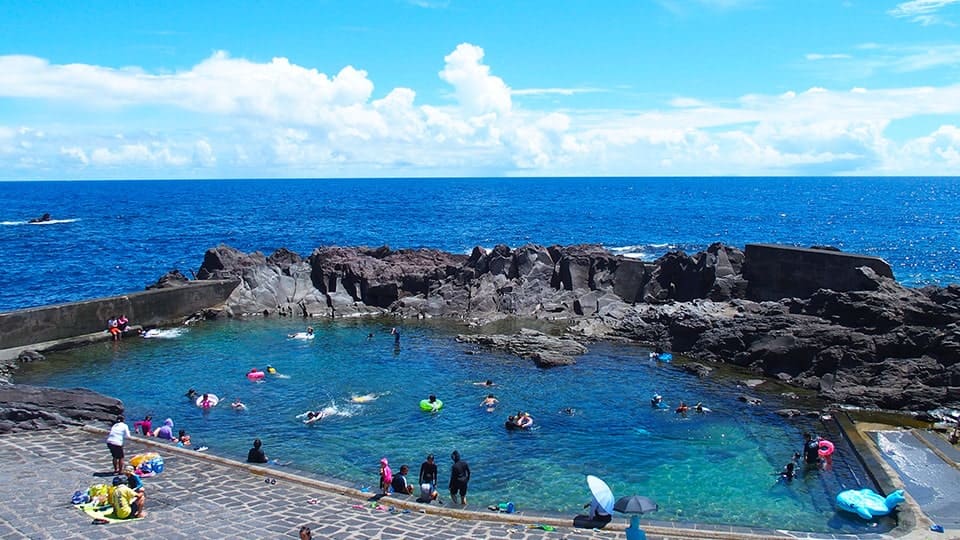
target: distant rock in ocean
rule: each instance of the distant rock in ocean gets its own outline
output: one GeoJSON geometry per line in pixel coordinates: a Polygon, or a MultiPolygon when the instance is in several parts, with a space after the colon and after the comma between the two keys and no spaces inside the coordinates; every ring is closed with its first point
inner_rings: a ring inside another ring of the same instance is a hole
{"type": "MultiPolygon", "coordinates": [[[[889,264],[877,258],[845,253],[829,248],[806,249],[753,243],[743,250],[717,243],[692,256],[676,250],[649,264],[614,254],[597,245],[496,247],[489,251],[478,247],[468,256],[427,249],[394,251],[387,247],[320,247],[306,259],[283,248],[268,257],[258,252],[246,254],[225,245],[207,251],[197,279],[238,278],[241,284],[223,307],[207,312],[207,317],[257,315],[344,317],[387,314],[403,317],[456,319],[477,327],[506,317],[561,322],[568,325],[567,336],[581,340],[619,339],[661,348],[697,361],[731,363],[817,392],[826,399],[858,406],[918,410],[960,406],[960,286],[907,288],[895,282],[889,264]]],[[[529,335],[506,339],[477,339],[479,343],[511,350],[537,338],[529,335]]],[[[567,364],[573,355],[540,355],[567,364]]],[[[536,359],[535,353],[512,351],[536,359]]]]}

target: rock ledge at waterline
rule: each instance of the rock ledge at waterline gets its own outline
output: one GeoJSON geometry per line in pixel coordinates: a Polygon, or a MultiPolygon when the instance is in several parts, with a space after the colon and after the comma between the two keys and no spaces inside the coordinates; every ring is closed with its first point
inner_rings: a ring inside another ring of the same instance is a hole
{"type": "MultiPolygon", "coordinates": [[[[428,249],[410,250],[333,246],[317,248],[307,259],[282,248],[268,257],[258,252],[246,254],[225,245],[207,251],[197,279],[239,278],[240,284],[223,307],[206,311],[205,317],[259,315],[344,317],[370,315],[456,319],[474,327],[504,318],[559,321],[569,325],[564,337],[586,342],[595,339],[625,340],[668,350],[702,363],[727,362],[817,392],[823,399],[852,405],[918,411],[960,405],[960,286],[908,288],[897,283],[888,264],[880,259],[841,252],[831,248],[799,248],[751,243],[743,250],[718,243],[699,253],[670,252],[651,264],[612,254],[598,245],[496,247],[488,251],[476,247],[469,256],[428,249]]],[[[516,339],[545,343],[546,350],[527,354],[541,365],[566,364],[578,353],[563,339],[561,351],[550,349],[549,341],[527,334],[516,339]]],[[[488,337],[478,341],[510,350],[516,340],[488,337]]],[[[174,286],[182,279],[175,275],[161,278],[162,286],[174,286]]]]}

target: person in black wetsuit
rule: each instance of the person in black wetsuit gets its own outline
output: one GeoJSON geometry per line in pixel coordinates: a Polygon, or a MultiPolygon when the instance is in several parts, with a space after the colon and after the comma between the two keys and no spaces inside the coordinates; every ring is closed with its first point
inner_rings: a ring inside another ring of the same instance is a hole
{"type": "Polygon", "coordinates": [[[806,431],[803,435],[804,439],[803,454],[804,463],[808,465],[818,465],[820,461],[819,452],[819,442],[813,438],[812,434],[806,431]]]}
{"type": "Polygon", "coordinates": [[[261,447],[263,442],[258,438],[253,441],[253,446],[248,453],[247,462],[252,463],[268,463],[268,459],[261,447]]]}
{"type": "Polygon", "coordinates": [[[471,473],[469,466],[466,461],[462,460],[458,451],[454,450],[451,455],[452,463],[449,487],[452,501],[456,502],[458,493],[460,497],[460,504],[464,506],[467,504],[466,496],[471,473]]]}

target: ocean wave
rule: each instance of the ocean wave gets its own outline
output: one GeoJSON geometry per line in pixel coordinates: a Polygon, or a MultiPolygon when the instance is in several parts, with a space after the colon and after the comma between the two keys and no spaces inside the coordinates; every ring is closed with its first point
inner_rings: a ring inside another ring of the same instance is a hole
{"type": "Polygon", "coordinates": [[[666,243],[659,243],[657,244],[649,244],[605,247],[606,249],[615,255],[619,255],[629,258],[651,261],[662,254],[671,249],[675,249],[676,246],[666,243]]]}

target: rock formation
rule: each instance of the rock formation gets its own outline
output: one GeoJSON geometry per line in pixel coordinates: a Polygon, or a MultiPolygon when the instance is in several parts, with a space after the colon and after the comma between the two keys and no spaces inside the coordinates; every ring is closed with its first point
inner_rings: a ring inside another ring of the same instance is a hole
{"type": "MultiPolygon", "coordinates": [[[[423,318],[444,317],[479,326],[505,317],[562,321],[569,325],[568,334],[580,340],[622,339],[660,347],[701,363],[689,369],[707,377],[710,362],[732,363],[801,387],[817,390],[822,397],[838,402],[883,408],[922,410],[960,404],[960,286],[907,289],[896,282],[888,264],[879,259],[843,253],[831,248],[808,249],[750,244],[745,251],[718,243],[699,253],[671,252],[651,264],[611,254],[600,246],[588,245],[475,248],[468,257],[427,249],[319,247],[307,259],[283,249],[267,257],[260,253],[245,254],[224,245],[207,251],[197,278],[239,278],[241,283],[220,313],[230,316],[253,314],[337,317],[376,314],[423,318]]],[[[538,354],[532,347],[546,346],[548,336],[528,334],[511,337],[462,337],[544,362],[567,362],[576,352],[556,354],[545,348],[538,354]]]]}
{"type": "MultiPolygon", "coordinates": [[[[267,258],[258,253],[246,255],[223,245],[208,252],[197,277],[240,277],[242,284],[227,303],[231,314],[283,311],[326,316],[390,313],[404,317],[452,317],[480,325],[506,316],[570,321],[572,333],[584,339],[617,337],[660,346],[700,361],[731,363],[817,391],[827,399],[867,406],[926,409],[960,402],[960,333],[960,287],[909,289],[898,285],[883,261],[822,250],[786,250],[794,263],[781,272],[801,275],[795,279],[758,275],[756,269],[784,264],[767,247],[752,260],[736,248],[716,244],[693,256],[674,251],[651,264],[612,255],[598,246],[545,247],[529,245],[514,249],[501,245],[488,252],[477,247],[469,257],[435,251],[329,247],[316,249],[307,261],[283,249],[267,258]],[[824,266],[830,267],[831,284],[851,290],[818,289],[805,298],[751,299],[751,290],[769,298],[814,282],[824,266]],[[806,275],[802,257],[818,261],[806,275]],[[745,279],[743,268],[754,268],[753,280],[745,279]]],[[[510,339],[503,337],[465,338],[543,362],[567,362],[571,354],[535,353],[516,344],[530,342],[531,333],[510,339]]],[[[709,373],[704,365],[695,371],[709,373]]]]}
{"type": "Polygon", "coordinates": [[[117,416],[123,413],[123,402],[86,389],[59,389],[16,384],[0,385],[0,434],[19,431],[46,429],[50,429],[67,425],[79,425],[85,423],[98,423],[111,425],[117,416]]]}

